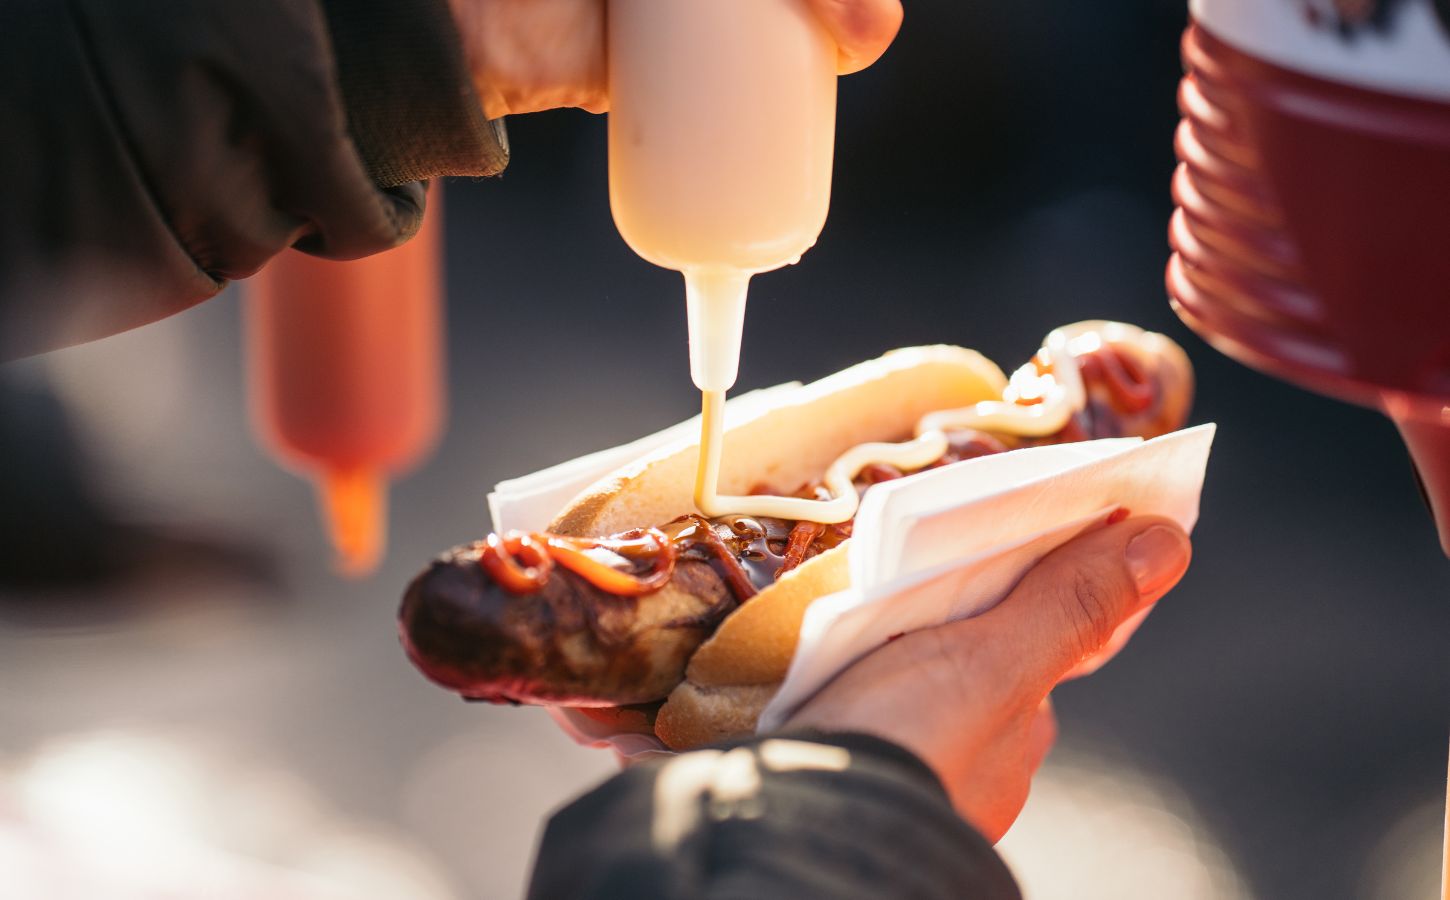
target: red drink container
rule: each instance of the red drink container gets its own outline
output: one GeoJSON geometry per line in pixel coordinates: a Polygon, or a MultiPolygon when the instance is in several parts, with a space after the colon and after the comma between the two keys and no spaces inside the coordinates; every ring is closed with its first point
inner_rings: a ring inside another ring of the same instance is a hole
{"type": "Polygon", "coordinates": [[[1313,390],[1381,409],[1395,420],[1409,447],[1439,526],[1443,545],[1450,554],[1450,5],[1441,0],[1195,0],[1182,48],[1187,72],[1179,91],[1183,118],[1175,143],[1181,162],[1174,179],[1168,290],[1182,319],[1217,348],[1240,361],[1313,390]]]}

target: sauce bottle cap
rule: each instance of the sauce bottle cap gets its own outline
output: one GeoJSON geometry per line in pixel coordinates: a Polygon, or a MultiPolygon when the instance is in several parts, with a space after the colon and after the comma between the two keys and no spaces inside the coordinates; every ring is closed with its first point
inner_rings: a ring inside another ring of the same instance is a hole
{"type": "Polygon", "coordinates": [[[363,577],[375,571],[381,559],[385,538],[387,494],[387,479],[377,471],[367,468],[345,468],[324,470],[317,483],[325,527],[336,553],[336,567],[341,574],[351,577],[363,577]]]}

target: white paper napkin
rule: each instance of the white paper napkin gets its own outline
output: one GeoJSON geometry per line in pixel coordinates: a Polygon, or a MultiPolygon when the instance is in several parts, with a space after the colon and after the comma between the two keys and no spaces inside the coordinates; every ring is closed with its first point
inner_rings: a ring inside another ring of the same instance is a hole
{"type": "Polygon", "coordinates": [[[1171,518],[1190,532],[1197,519],[1199,500],[1215,425],[1204,425],[1147,441],[1120,439],[1033,448],[927,471],[912,478],[879,484],[865,495],[850,541],[852,588],[814,601],[803,619],[800,640],[783,685],[761,716],[759,730],[777,728],[791,712],[850,664],[896,635],[982,614],[999,602],[1040,558],[1122,507],[1133,515],[1159,515],[1171,518]]]}
{"type": "MultiPolygon", "coordinates": [[[[1039,559],[1121,508],[1133,515],[1163,515],[1190,531],[1197,519],[1199,499],[1215,426],[1206,424],[1151,440],[1113,439],[1019,450],[935,469],[875,486],[866,494],[854,525],[850,559],[851,589],[815,600],[807,612],[796,652],[783,686],[761,716],[760,730],[772,729],[845,667],[896,635],[980,614],[999,602],[1039,559]]],[[[525,477],[500,483],[488,497],[495,530],[540,530],[581,490],[618,468],[669,443],[695,440],[698,418],[629,444],[586,456],[525,477]]],[[[664,747],[646,735],[611,735],[597,722],[566,709],[550,709],[555,720],[581,744],[610,747],[626,758],[659,751],[664,747]]],[[[800,386],[792,383],[744,395],[727,403],[726,423],[800,386]]]]}

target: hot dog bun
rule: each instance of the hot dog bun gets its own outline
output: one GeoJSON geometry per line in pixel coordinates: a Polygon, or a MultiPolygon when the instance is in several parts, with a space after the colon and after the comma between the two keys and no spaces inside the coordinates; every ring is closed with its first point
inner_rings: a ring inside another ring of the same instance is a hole
{"type": "MultiPolygon", "coordinates": [[[[785,492],[817,478],[836,457],[860,442],[895,441],[910,437],[918,420],[927,413],[1000,398],[1008,380],[1000,368],[975,351],[943,345],[899,349],[811,384],[726,430],[720,491],[745,494],[762,485],[785,492]]],[[[695,653],[687,667],[687,680],[674,689],[655,721],[655,732],[669,747],[683,749],[753,730],[759,715],[783,678],[793,655],[806,608],[815,599],[847,588],[849,540],[788,572],[736,610],[695,653]]],[[[694,512],[693,483],[699,448],[693,440],[665,448],[591,486],[567,506],[550,526],[550,532],[581,537],[599,536],[652,525],[694,512]]]]}
{"type": "MultiPolygon", "coordinates": [[[[979,353],[954,346],[938,345],[895,350],[804,386],[726,429],[719,487],[721,493],[746,493],[762,484],[788,491],[819,477],[836,457],[860,442],[909,438],[918,420],[927,412],[966,406],[984,399],[999,399],[1008,381],[1000,368],[979,353]]],[[[693,488],[699,448],[695,438],[663,448],[593,484],[572,501],[548,527],[552,533],[584,537],[603,535],[654,525],[694,511],[693,488]]]]}

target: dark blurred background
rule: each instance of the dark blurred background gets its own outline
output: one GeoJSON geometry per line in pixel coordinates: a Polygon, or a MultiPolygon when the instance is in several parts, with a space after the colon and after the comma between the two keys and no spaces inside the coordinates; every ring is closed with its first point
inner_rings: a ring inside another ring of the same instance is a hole
{"type": "MultiPolygon", "coordinates": [[[[358,583],[332,576],[309,488],[265,459],[247,432],[237,290],[167,323],[0,369],[4,602],[0,617],[0,868],[22,872],[19,896],[145,897],[145,881],[230,870],[255,895],[339,889],[338,897],[508,897],[520,893],[541,816],[612,769],[607,754],[573,747],[539,712],[465,705],[416,676],[395,644],[392,614],[404,583],[433,552],[486,530],[485,493],[497,480],[636,437],[692,415],[681,278],[636,259],[615,233],[608,210],[604,118],[559,111],[510,121],[514,161],[503,178],[447,186],[450,429],[430,461],[394,488],[390,555],[379,575],[358,583]]],[[[1450,578],[1393,427],[1379,416],[1286,387],[1218,356],[1176,322],[1162,288],[1183,1],[909,4],[902,36],[879,66],[842,81],[833,212],[818,245],[800,265],[754,280],[739,389],[820,376],[895,346],[943,341],[975,347],[1011,370],[1052,327],[1085,318],[1116,318],[1168,333],[1189,349],[1201,384],[1194,420],[1219,422],[1192,570],[1123,655],[1099,675],[1057,691],[1063,739],[1006,851],[1033,897],[1421,898],[1435,890],[1450,708],[1450,578]]]]}

